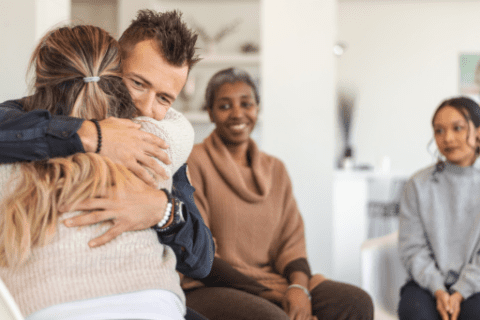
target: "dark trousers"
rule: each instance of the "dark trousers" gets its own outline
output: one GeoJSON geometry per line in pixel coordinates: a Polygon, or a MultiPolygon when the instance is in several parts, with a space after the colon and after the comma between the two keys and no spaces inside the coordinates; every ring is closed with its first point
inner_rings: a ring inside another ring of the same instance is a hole
{"type": "MultiPolygon", "coordinates": [[[[203,287],[196,289],[186,291],[187,302],[187,306],[200,313],[211,320],[290,320],[288,316],[281,307],[263,298],[256,295],[232,288],[218,287],[203,287]]],[[[366,292],[359,288],[348,284],[328,280],[321,283],[311,291],[312,299],[312,314],[317,316],[318,320],[373,320],[373,304],[370,297],[366,292]]]]}
{"type": "Polygon", "coordinates": [[[187,308],[187,312],[185,316],[185,320],[209,320],[203,316],[192,309],[188,307],[187,308]]]}
{"type": "MultiPolygon", "coordinates": [[[[401,295],[398,310],[400,320],[442,320],[436,308],[436,299],[429,291],[422,288],[414,281],[410,281],[401,288],[401,295]]],[[[476,320],[480,319],[480,293],[476,293],[461,303],[460,310],[459,320],[476,320]]]]}

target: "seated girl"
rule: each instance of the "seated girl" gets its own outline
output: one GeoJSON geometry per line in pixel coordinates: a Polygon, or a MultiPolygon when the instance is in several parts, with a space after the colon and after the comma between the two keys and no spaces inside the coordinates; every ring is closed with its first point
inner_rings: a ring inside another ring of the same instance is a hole
{"type": "MultiPolygon", "coordinates": [[[[114,163],[107,158],[94,153],[83,153],[64,158],[0,166],[0,275],[27,319],[182,319],[185,312],[185,299],[175,267],[176,259],[171,248],[160,243],[154,229],[126,232],[107,244],[92,249],[87,242],[107,230],[107,223],[77,228],[66,228],[61,220],[83,213],[78,211],[61,214],[58,208],[67,203],[74,205],[89,198],[102,196],[138,178],[123,166],[114,163]]],[[[42,106],[53,114],[63,114],[98,121],[110,116],[130,117],[136,113],[135,108],[121,77],[119,50],[117,42],[104,30],[93,26],[62,27],[51,32],[41,40],[32,57],[31,68],[35,69],[35,93],[23,101],[27,109],[42,106]]],[[[170,177],[186,161],[193,144],[193,130],[189,122],[175,110],[170,109],[164,120],[160,121],[145,117],[137,118],[144,130],[163,138],[170,147],[167,151],[172,163],[167,166],[159,161],[170,177]]],[[[164,218],[158,227],[168,229],[173,219],[172,210],[176,203],[171,200],[165,209],[164,218]]],[[[173,181],[156,178],[158,188],[169,194],[173,181]]],[[[97,152],[101,149],[100,131],[97,152]]]]}
{"type": "Polygon", "coordinates": [[[410,278],[402,288],[398,312],[401,319],[428,319],[457,320],[478,319],[480,314],[480,205],[478,198],[480,192],[480,162],[478,158],[480,151],[480,108],[473,100],[462,97],[443,101],[433,115],[432,123],[435,141],[441,156],[437,164],[428,167],[414,174],[407,183],[400,205],[399,247],[401,259],[410,278]]]}

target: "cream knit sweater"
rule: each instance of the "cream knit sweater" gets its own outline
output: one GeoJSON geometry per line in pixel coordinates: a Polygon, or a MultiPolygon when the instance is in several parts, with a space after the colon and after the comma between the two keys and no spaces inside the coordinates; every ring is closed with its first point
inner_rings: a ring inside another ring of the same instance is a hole
{"type": "MultiPolygon", "coordinates": [[[[160,243],[154,230],[150,229],[139,231],[125,232],[112,241],[98,248],[88,248],[88,241],[106,231],[109,226],[104,224],[78,228],[66,228],[63,223],[58,223],[57,231],[52,241],[46,246],[33,249],[29,260],[18,269],[0,268],[0,276],[12,294],[24,316],[52,305],[79,300],[150,289],[163,289],[176,293],[185,304],[185,296],[180,286],[179,277],[176,271],[176,258],[171,248],[160,243]]],[[[167,152],[172,162],[168,167],[163,164],[170,177],[186,160],[193,145],[193,129],[187,119],[171,108],[162,122],[144,117],[136,119],[141,122],[143,130],[153,133],[166,141],[170,147],[167,152]]],[[[19,165],[0,165],[0,200],[15,188],[15,178],[19,165]]],[[[77,211],[63,214],[60,220],[77,215],[82,213],[77,211]]],[[[160,183],[162,187],[171,187],[171,179],[166,183],[160,183]]]]}

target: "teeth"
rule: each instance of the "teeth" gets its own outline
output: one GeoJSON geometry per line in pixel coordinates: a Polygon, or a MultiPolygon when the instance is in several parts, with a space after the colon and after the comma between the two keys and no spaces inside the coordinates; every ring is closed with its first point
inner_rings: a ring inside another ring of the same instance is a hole
{"type": "Polygon", "coordinates": [[[246,124],[240,124],[236,125],[231,125],[230,128],[234,130],[244,130],[242,129],[246,128],[246,124]]]}

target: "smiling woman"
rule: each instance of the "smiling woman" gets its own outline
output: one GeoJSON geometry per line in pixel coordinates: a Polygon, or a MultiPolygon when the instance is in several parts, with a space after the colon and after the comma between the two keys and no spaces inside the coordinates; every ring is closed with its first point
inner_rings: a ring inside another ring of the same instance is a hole
{"type": "Polygon", "coordinates": [[[259,98],[257,89],[250,77],[236,69],[227,69],[227,72],[219,72],[220,76],[212,78],[207,88],[206,97],[207,104],[205,106],[209,114],[210,120],[215,124],[216,132],[225,145],[243,167],[249,165],[245,162],[248,158],[243,156],[248,146],[250,135],[254,128],[257,121],[259,105],[259,98]],[[231,82],[227,82],[230,73],[232,73],[231,78],[231,82]]]}
{"type": "Polygon", "coordinates": [[[256,124],[260,100],[257,89],[249,74],[236,68],[229,68],[218,72],[209,80],[205,96],[205,106],[215,127],[214,132],[201,143],[195,146],[188,161],[195,193],[194,197],[200,212],[216,241],[216,253],[211,274],[200,283],[191,279],[185,279],[183,286],[186,291],[188,306],[210,319],[260,319],[264,320],[297,319],[305,320],[322,319],[373,319],[373,308],[371,300],[367,293],[356,287],[327,279],[319,274],[312,275],[307,259],[303,220],[295,201],[289,176],[283,163],[278,159],[262,152],[250,136],[256,124]]]}

